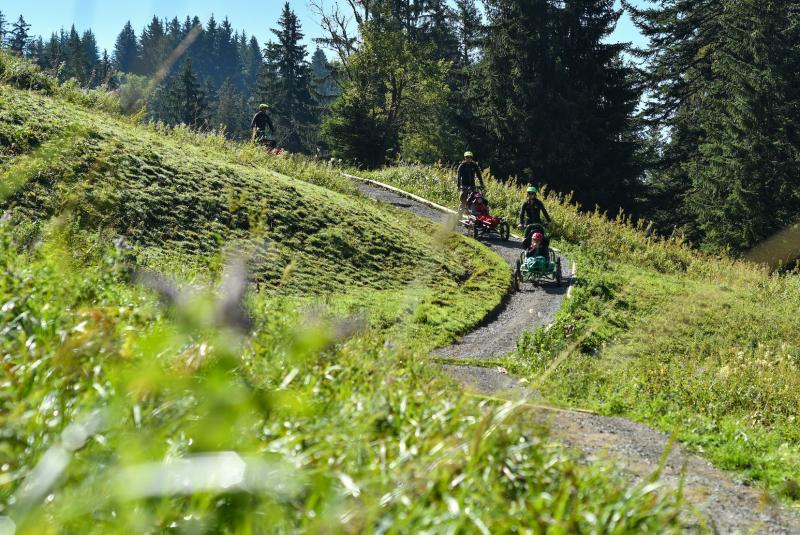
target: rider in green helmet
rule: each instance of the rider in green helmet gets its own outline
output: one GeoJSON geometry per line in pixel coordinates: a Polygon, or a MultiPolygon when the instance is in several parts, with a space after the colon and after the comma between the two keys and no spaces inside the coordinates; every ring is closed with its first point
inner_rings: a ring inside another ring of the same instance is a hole
{"type": "MultiPolygon", "coordinates": [[[[550,224],[551,219],[544,205],[541,200],[537,198],[538,189],[534,186],[528,186],[526,194],[526,199],[520,210],[519,217],[519,228],[525,229],[533,225],[540,225],[544,223],[550,224]]],[[[526,230],[526,237],[530,233],[526,230]]]]}

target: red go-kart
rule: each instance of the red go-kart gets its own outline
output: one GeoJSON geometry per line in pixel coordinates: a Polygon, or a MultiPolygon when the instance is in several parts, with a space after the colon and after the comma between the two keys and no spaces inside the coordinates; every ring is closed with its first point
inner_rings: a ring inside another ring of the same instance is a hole
{"type": "Polygon", "coordinates": [[[478,239],[482,236],[486,237],[495,236],[502,240],[508,240],[510,236],[510,226],[503,218],[495,217],[488,215],[465,215],[462,220],[462,223],[468,231],[471,231],[474,238],[478,239]]]}

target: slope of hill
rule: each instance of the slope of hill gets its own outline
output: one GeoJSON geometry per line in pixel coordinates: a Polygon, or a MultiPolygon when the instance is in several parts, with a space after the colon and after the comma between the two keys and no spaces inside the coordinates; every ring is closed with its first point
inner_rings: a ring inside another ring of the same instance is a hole
{"type": "Polygon", "coordinates": [[[508,286],[509,269],[484,248],[427,223],[368,202],[327,168],[302,159],[271,160],[254,147],[230,145],[216,137],[144,126],[104,112],[114,99],[59,86],[21,62],[0,56],[0,285],[0,344],[3,366],[0,400],[0,514],[17,522],[17,533],[168,532],[229,533],[418,531],[509,532],[537,526],[538,530],[680,531],[677,497],[646,483],[632,486],[600,464],[587,465],[568,450],[550,442],[513,404],[488,405],[464,395],[429,365],[421,350],[447,342],[476,323],[499,302],[508,286]],[[247,326],[237,319],[239,271],[222,267],[226,247],[247,251],[260,291],[245,298],[255,324],[247,326]],[[131,270],[158,270],[195,283],[190,290],[160,282],[161,305],[150,290],[131,283],[131,270]],[[349,315],[356,310],[368,316],[367,326],[349,315]],[[202,288],[222,280],[219,292],[202,288]]]}
{"type": "MultiPolygon", "coordinates": [[[[800,500],[800,438],[796,427],[800,398],[800,278],[797,274],[771,275],[765,267],[725,257],[711,257],[698,252],[678,238],[663,239],[652,235],[644,224],[632,224],[622,215],[613,220],[600,213],[583,213],[561,196],[548,192],[545,201],[554,220],[553,231],[557,245],[578,263],[578,280],[571,297],[552,327],[524,335],[515,354],[487,365],[502,365],[530,379],[549,399],[637,419],[672,433],[722,467],[736,471],[748,480],[761,483],[788,500],[800,500]]],[[[448,205],[456,205],[451,169],[415,167],[396,167],[376,173],[372,177],[448,205]]],[[[521,189],[489,180],[487,194],[497,212],[514,220],[524,195],[521,189]]]]}

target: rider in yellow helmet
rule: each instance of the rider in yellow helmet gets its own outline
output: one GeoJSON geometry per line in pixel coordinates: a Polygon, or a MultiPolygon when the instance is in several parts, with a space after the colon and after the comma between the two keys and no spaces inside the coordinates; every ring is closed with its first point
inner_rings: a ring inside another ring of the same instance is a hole
{"type": "Polygon", "coordinates": [[[485,189],[480,167],[474,160],[474,154],[470,151],[464,152],[464,160],[459,166],[457,172],[457,187],[459,191],[462,210],[466,208],[467,201],[475,190],[476,186],[476,176],[480,185],[480,189],[485,189]]]}
{"type": "Polygon", "coordinates": [[[251,122],[251,131],[255,131],[255,139],[261,143],[265,144],[270,148],[274,148],[274,139],[275,129],[270,117],[268,114],[269,106],[263,103],[259,105],[259,112],[255,114],[251,122]],[[269,136],[267,133],[267,127],[269,130],[269,136]]]}

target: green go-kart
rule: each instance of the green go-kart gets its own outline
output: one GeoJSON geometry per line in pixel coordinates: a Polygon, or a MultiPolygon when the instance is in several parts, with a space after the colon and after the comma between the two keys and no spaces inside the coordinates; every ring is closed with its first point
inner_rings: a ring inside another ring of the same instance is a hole
{"type": "MultiPolygon", "coordinates": [[[[527,252],[523,251],[517,261],[514,273],[513,287],[518,291],[522,289],[524,284],[529,284],[537,286],[545,282],[553,282],[560,287],[562,280],[562,268],[561,259],[557,251],[548,246],[547,256],[539,256],[527,257],[527,252]]],[[[546,234],[546,228],[542,225],[529,225],[526,229],[525,234],[526,240],[536,231],[546,234]]]]}

